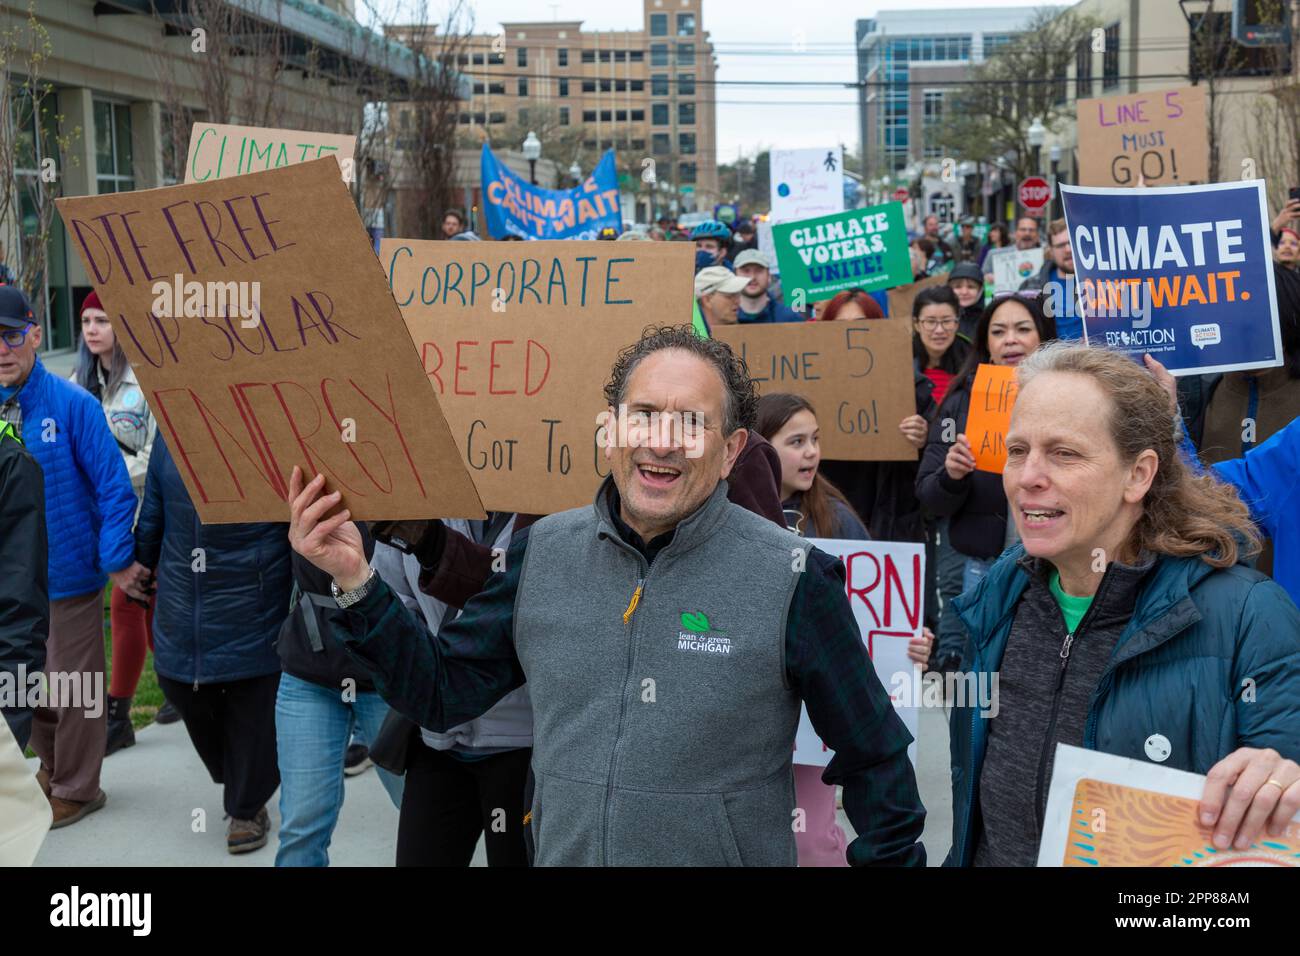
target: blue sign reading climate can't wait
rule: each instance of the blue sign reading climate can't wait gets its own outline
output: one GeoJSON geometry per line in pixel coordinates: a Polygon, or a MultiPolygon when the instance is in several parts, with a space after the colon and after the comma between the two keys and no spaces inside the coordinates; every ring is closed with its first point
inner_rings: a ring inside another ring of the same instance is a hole
{"type": "Polygon", "coordinates": [[[1078,295],[1087,341],[1124,351],[1139,361],[1148,352],[1175,374],[1198,374],[1278,366],[1283,360],[1264,184],[1261,180],[1190,187],[1122,188],[1060,187],[1076,271],[1078,295]]]}
{"type": "Polygon", "coordinates": [[[609,227],[622,231],[622,220],[613,150],[608,150],[586,180],[575,189],[553,190],[533,186],[498,161],[486,143],[481,154],[482,190],[488,231],[496,240],[512,234],[528,239],[596,239],[602,228],[609,227]]]}

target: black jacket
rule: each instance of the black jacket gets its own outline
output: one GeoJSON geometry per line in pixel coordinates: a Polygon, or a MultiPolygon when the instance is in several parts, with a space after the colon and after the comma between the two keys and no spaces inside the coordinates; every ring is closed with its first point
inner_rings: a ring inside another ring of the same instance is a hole
{"type": "MultiPolygon", "coordinates": [[[[922,509],[915,492],[918,461],[826,461],[822,462],[819,469],[822,475],[842,492],[864,522],[873,540],[908,542],[920,542],[924,540],[922,509]]],[[[914,367],[914,382],[917,413],[929,418],[935,410],[932,398],[933,382],[914,367]]]]}
{"type": "MultiPolygon", "coordinates": [[[[331,591],[331,576],[294,551],[291,556],[294,588],[290,611],[279,631],[276,647],[283,672],[307,682],[338,690],[343,689],[345,680],[352,680],[356,690],[367,692],[375,690],[367,670],[356,663],[333,634],[322,614],[322,610],[338,608],[331,591]]],[[[368,562],[373,557],[374,541],[365,522],[357,522],[368,562]]]]}
{"type": "MultiPolygon", "coordinates": [[[[49,625],[47,538],[45,515],[44,475],[39,465],[23,444],[0,423],[0,670],[14,675],[14,690],[24,694],[31,686],[27,676],[44,670],[49,625]]],[[[3,714],[21,749],[26,749],[31,733],[32,712],[30,707],[4,707],[3,714]]]]}
{"type": "Polygon", "coordinates": [[[954,391],[950,390],[931,425],[929,439],[923,453],[916,480],[916,494],[927,514],[950,518],[949,539],[955,551],[970,557],[985,559],[996,557],[1003,551],[1008,511],[1001,475],[976,470],[956,482],[948,476],[944,464],[951,442],[944,441],[946,422],[953,421],[950,438],[965,431],[971,393],[968,381],[954,391]]]}

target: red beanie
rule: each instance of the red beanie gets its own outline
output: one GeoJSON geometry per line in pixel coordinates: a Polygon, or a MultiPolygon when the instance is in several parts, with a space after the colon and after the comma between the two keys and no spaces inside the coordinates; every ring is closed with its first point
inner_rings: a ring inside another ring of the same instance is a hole
{"type": "Polygon", "coordinates": [[[96,290],[92,290],[82,303],[81,314],[83,314],[89,309],[96,309],[101,311],[105,311],[102,306],[96,290]]]}

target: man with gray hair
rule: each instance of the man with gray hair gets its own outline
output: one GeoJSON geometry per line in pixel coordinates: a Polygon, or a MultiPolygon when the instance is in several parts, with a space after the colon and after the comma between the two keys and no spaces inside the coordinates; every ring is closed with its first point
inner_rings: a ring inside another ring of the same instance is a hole
{"type": "Polygon", "coordinates": [[[845,593],[843,565],[771,522],[727,501],[727,480],[756,415],[757,393],[743,362],[724,343],[700,338],[687,326],[650,329],[619,356],[608,383],[605,456],[611,471],[590,507],[549,515],[514,537],[502,571],[433,639],[367,564],[358,529],[319,475],[306,485],[298,468],[290,481],[292,547],[335,579],[334,632],[373,674],[376,687],[394,708],[426,728],[441,731],[477,717],[526,680],[533,700],[535,790],[530,815],[537,865],[794,865],[794,830],[803,818],[794,801],[792,759],[801,703],[806,705],[814,727],[835,754],[822,779],[844,787],[844,807],[858,835],[846,853],[851,865],[924,865],[920,836],[925,817],[907,751],[911,739],[874,672],[845,593]]]}

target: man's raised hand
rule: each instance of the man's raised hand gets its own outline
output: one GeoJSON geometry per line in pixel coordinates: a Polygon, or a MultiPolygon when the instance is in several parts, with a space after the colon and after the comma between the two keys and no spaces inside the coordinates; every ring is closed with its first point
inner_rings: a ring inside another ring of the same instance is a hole
{"type": "Polygon", "coordinates": [[[304,477],[299,467],[294,466],[289,487],[290,511],[289,541],[293,549],[321,570],[331,575],[341,590],[352,590],[364,584],[369,574],[362,537],[347,508],[332,515],[326,515],[342,500],[339,492],[322,495],[325,482],[323,475],[318,475],[304,486],[304,477]]]}

